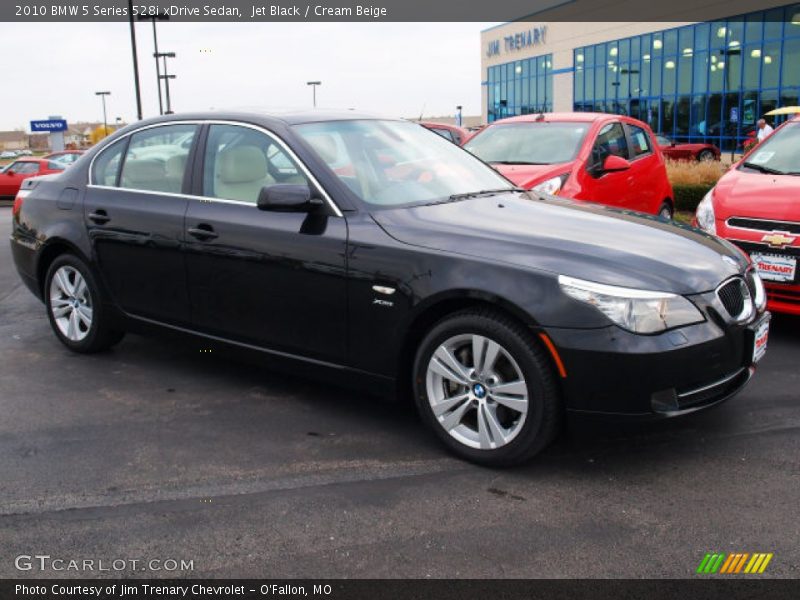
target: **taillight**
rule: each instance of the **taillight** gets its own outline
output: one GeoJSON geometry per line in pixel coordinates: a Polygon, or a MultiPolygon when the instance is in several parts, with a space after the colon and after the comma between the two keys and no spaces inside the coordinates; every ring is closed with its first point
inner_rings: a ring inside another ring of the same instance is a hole
{"type": "Polygon", "coordinates": [[[18,219],[22,206],[24,198],[30,193],[27,191],[19,190],[14,200],[12,207],[12,216],[14,219],[18,219]]]}

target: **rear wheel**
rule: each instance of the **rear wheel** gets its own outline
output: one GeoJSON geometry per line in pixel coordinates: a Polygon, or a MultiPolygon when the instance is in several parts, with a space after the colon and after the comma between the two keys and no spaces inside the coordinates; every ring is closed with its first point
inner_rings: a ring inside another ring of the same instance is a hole
{"type": "Polygon", "coordinates": [[[108,349],[122,339],[124,332],[111,327],[110,318],[105,309],[100,288],[90,270],[83,261],[71,254],[65,254],[55,259],[48,269],[45,284],[45,302],[51,327],[60,341],[72,351],[83,353],[91,353],[108,349]]]}
{"type": "Polygon", "coordinates": [[[697,160],[701,162],[707,161],[711,161],[715,159],[715,154],[711,150],[705,149],[700,152],[697,157],[697,160]]]}
{"type": "Polygon", "coordinates": [[[547,357],[539,346],[531,342],[531,332],[502,315],[488,311],[467,311],[440,321],[426,336],[419,348],[414,365],[415,397],[421,416],[446,446],[461,457],[477,463],[493,466],[506,466],[524,461],[540,451],[555,438],[560,418],[560,405],[554,376],[547,357]]]}
{"type": "Polygon", "coordinates": [[[658,216],[668,220],[672,220],[673,216],[673,209],[670,202],[664,201],[661,206],[658,213],[658,216]]]}

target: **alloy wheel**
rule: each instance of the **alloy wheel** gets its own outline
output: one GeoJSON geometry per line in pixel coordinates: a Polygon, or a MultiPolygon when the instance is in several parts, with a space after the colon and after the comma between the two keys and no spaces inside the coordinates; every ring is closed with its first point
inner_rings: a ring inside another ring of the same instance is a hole
{"type": "Polygon", "coordinates": [[[55,323],[62,335],[72,342],[80,342],[88,335],[92,325],[93,313],[91,296],[85,279],[78,270],[71,266],[63,265],[53,275],[50,286],[50,308],[55,323]]]}
{"type": "Polygon", "coordinates": [[[490,450],[502,447],[511,442],[523,428],[529,407],[528,388],[521,369],[510,353],[497,342],[487,337],[475,334],[464,334],[451,337],[438,346],[429,360],[426,376],[427,395],[434,417],[445,431],[459,442],[472,448],[490,450]]]}

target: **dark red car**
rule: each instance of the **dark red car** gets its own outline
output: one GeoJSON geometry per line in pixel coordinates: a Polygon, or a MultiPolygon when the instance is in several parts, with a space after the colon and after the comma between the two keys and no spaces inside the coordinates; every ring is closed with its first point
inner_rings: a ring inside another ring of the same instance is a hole
{"type": "Polygon", "coordinates": [[[431,130],[452,142],[458,145],[461,145],[471,137],[471,133],[467,130],[461,127],[455,125],[421,121],[419,124],[426,128],[431,130]]]}
{"type": "Polygon", "coordinates": [[[699,204],[694,223],[706,231],[729,240],[748,253],[767,290],[768,308],[773,311],[800,315],[800,217],[800,140],[800,117],[781,126],[751,150],[723,176],[699,204]]]}
{"type": "Polygon", "coordinates": [[[15,197],[23,181],[28,178],[52,173],[56,173],[64,170],[65,165],[52,160],[36,158],[20,158],[6,167],[0,174],[0,197],[15,197]]]}
{"type": "Polygon", "coordinates": [[[702,143],[677,143],[662,135],[657,135],[656,139],[662,154],[668,158],[675,160],[703,161],[720,160],[721,150],[716,146],[712,144],[702,143]]]}
{"type": "Polygon", "coordinates": [[[495,122],[470,138],[463,147],[490,164],[520,187],[533,190],[671,218],[674,210],[673,192],[667,176],[664,160],[651,130],[645,123],[625,116],[581,112],[525,115],[495,122]]]}

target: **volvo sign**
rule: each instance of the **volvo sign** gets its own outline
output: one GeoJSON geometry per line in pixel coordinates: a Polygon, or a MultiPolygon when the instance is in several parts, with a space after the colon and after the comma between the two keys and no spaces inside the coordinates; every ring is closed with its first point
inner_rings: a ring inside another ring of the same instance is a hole
{"type": "Polygon", "coordinates": [[[67,130],[67,121],[63,119],[51,119],[47,120],[38,120],[30,122],[31,132],[62,132],[67,130]]]}

